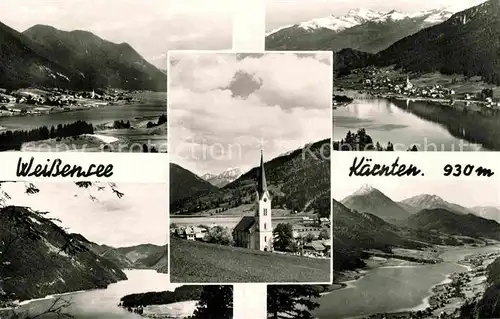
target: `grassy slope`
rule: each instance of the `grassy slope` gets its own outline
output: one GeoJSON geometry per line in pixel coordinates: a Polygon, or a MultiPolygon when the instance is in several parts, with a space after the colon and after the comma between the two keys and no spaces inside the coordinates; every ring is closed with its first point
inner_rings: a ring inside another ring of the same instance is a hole
{"type": "Polygon", "coordinates": [[[215,245],[171,238],[171,282],[299,282],[330,282],[330,260],[291,256],[232,247],[215,245]]]}

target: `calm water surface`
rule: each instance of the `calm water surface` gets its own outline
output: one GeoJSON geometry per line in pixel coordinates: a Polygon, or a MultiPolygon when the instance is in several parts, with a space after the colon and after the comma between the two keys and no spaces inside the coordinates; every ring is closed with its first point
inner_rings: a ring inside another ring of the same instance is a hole
{"type": "Polygon", "coordinates": [[[395,312],[399,310],[416,309],[426,308],[426,298],[430,295],[432,287],[444,281],[452,272],[467,271],[466,267],[456,264],[467,255],[498,251],[500,247],[496,246],[486,247],[451,250],[440,256],[446,261],[435,265],[401,266],[381,267],[370,270],[367,274],[344,289],[338,290],[324,296],[320,300],[320,306],[314,314],[321,319],[335,319],[362,316],[383,312],[395,312]]]}
{"type": "MultiPolygon", "coordinates": [[[[153,270],[125,270],[128,280],[109,285],[107,289],[99,289],[65,295],[63,298],[72,302],[71,306],[64,312],[74,315],[76,319],[98,318],[101,319],[138,319],[143,317],[130,312],[118,306],[121,298],[129,294],[156,291],[174,290],[178,285],[169,284],[169,276],[166,274],[160,274],[153,270]]],[[[51,299],[34,301],[22,307],[22,311],[29,311],[30,314],[36,314],[46,309],[51,305],[51,299]]],[[[56,318],[51,316],[46,316],[42,318],[56,318]]]]}
{"type": "Polygon", "coordinates": [[[72,123],[78,120],[82,120],[97,125],[115,121],[116,120],[130,120],[135,118],[150,117],[158,117],[162,114],[166,114],[167,106],[166,93],[148,92],[139,94],[140,102],[135,104],[115,105],[110,105],[92,109],[68,112],[57,113],[34,116],[26,116],[0,117],[0,127],[8,129],[24,129],[24,130],[36,128],[42,126],[56,126],[59,124],[65,124],[72,123]]]}
{"type": "MultiPolygon", "coordinates": [[[[463,114],[463,119],[454,117],[448,127],[430,120],[434,117],[449,118],[448,114],[438,114],[444,110],[436,111],[436,106],[420,101],[397,101],[398,105],[388,100],[370,97],[360,94],[348,92],[349,96],[353,97],[354,101],[346,107],[338,107],[334,112],[334,139],[339,140],[345,137],[348,131],[355,132],[360,128],[365,128],[367,132],[375,142],[379,142],[384,147],[389,141],[395,145],[395,150],[405,151],[414,144],[419,150],[438,151],[456,151],[461,150],[466,151],[487,150],[479,144],[472,142],[473,138],[469,135],[474,133],[470,125],[482,125],[478,122],[474,123],[466,123],[467,116],[463,114]]],[[[454,112],[454,116],[462,116],[459,112],[454,112]]]]}

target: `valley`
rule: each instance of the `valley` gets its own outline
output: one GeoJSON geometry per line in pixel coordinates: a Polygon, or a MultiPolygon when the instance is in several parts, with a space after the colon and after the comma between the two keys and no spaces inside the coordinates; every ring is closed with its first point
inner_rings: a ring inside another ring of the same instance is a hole
{"type": "MultiPolygon", "coordinates": [[[[214,178],[206,175],[201,177],[177,164],[170,163],[170,209],[171,277],[174,282],[328,282],[331,270],[330,256],[331,208],[329,201],[330,192],[329,157],[320,152],[330,154],[330,140],[321,140],[272,159],[241,174],[226,174],[235,177],[228,183],[218,187],[208,181],[214,178]],[[258,182],[257,173],[265,167],[266,185],[272,197],[272,215],[266,224],[277,245],[270,251],[262,251],[241,246],[238,233],[244,224],[255,217],[255,196],[258,182]],[[283,238],[280,244],[278,238],[283,238]]],[[[222,173],[230,172],[234,173],[234,168],[222,173]]]]}
{"type": "Polygon", "coordinates": [[[41,151],[51,151],[166,152],[166,74],[148,62],[127,43],[116,44],[86,31],[63,31],[47,25],[36,25],[21,33],[0,22],[0,33],[2,37],[2,61],[10,62],[0,64],[0,133],[4,150],[41,151]],[[68,130],[54,134],[61,126],[70,125],[79,121],[93,126],[91,130],[68,130]]]}
{"type": "MultiPolygon", "coordinates": [[[[77,318],[93,318],[97,316],[105,318],[122,318],[117,307],[121,297],[131,293],[150,291],[156,289],[168,289],[168,245],[144,244],[122,245],[97,243],[104,239],[90,241],[84,234],[99,238],[103,228],[108,229],[105,220],[113,214],[102,208],[113,203],[117,214],[126,214],[128,208],[138,213],[132,189],[138,194],[141,190],[135,185],[87,183],[47,183],[25,184],[21,182],[1,182],[3,204],[0,211],[0,318],[24,318],[27,314],[49,319],[66,312],[77,318]],[[75,222],[80,214],[87,214],[85,218],[89,219],[90,214],[100,215],[100,222],[91,223],[75,222]],[[51,195],[57,194],[57,204],[49,199],[51,195]],[[41,207],[49,208],[49,211],[37,210],[41,207]]],[[[115,231],[113,236],[121,236],[118,228],[121,221],[113,220],[115,231]]],[[[156,236],[164,238],[167,227],[156,236]]],[[[147,200],[152,192],[149,188],[148,194],[140,197],[147,200]]],[[[132,233],[121,234],[127,238],[132,233]]],[[[145,242],[149,239],[138,240],[145,242]]]]}
{"type": "Polygon", "coordinates": [[[388,12],[366,9],[352,9],[344,15],[331,15],[268,31],[266,38],[266,48],[280,50],[302,50],[309,49],[333,51],[335,60],[334,83],[335,95],[354,99],[353,103],[334,103],[334,134],[337,142],[349,132],[354,133],[363,128],[373,140],[373,148],[404,151],[414,148],[420,151],[458,151],[499,150],[498,133],[500,98],[498,56],[499,4],[492,0],[466,9],[437,9],[408,13],[392,10],[388,12]],[[374,147],[379,142],[383,147],[374,147]]]}
{"type": "Polygon", "coordinates": [[[314,313],[319,318],[420,318],[459,318],[463,307],[467,307],[473,300],[480,300],[491,284],[488,274],[492,265],[500,258],[500,232],[499,215],[495,214],[493,208],[466,207],[430,194],[415,195],[396,202],[373,186],[365,185],[341,201],[333,200],[334,222],[334,282],[333,291],[319,299],[320,306],[314,313]],[[490,220],[480,216],[483,211],[491,211],[490,220]],[[359,300],[367,301],[360,304],[359,300]]]}

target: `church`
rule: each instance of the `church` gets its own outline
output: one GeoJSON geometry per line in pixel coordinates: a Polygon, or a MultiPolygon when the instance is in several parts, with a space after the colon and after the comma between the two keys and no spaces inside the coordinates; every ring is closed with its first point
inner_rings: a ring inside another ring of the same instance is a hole
{"type": "Polygon", "coordinates": [[[233,231],[233,237],[236,246],[250,249],[254,249],[264,251],[272,251],[273,236],[272,225],[271,198],[267,188],[267,184],[265,174],[263,155],[262,150],[260,164],[258,171],[258,182],[255,197],[256,204],[254,216],[244,216],[235,227],[233,231]]]}

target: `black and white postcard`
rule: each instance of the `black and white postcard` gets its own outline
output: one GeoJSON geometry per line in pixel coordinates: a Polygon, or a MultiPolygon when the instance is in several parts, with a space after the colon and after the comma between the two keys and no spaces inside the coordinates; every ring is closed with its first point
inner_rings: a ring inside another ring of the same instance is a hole
{"type": "Polygon", "coordinates": [[[0,5],[0,42],[1,46],[0,81],[0,151],[18,150],[40,152],[52,151],[115,152],[167,152],[166,127],[167,50],[175,49],[211,49],[226,50],[232,48],[232,19],[230,6],[214,6],[202,0],[176,1],[171,0],[125,1],[118,0],[60,1],[4,0],[0,5]]]}
{"type": "Polygon", "coordinates": [[[170,224],[171,248],[170,261],[172,282],[329,282],[331,278],[331,224],[330,182],[331,118],[331,52],[295,52],[237,53],[170,51],[169,85],[170,224]]]}
{"type": "Polygon", "coordinates": [[[266,50],[332,50],[334,54],[334,136],[337,150],[456,151],[500,151],[500,129],[500,46],[498,42],[500,35],[499,0],[475,0],[453,1],[448,0],[398,1],[393,2],[357,0],[353,1],[302,1],[291,3],[284,1],[267,1],[266,24],[266,50]]]}

